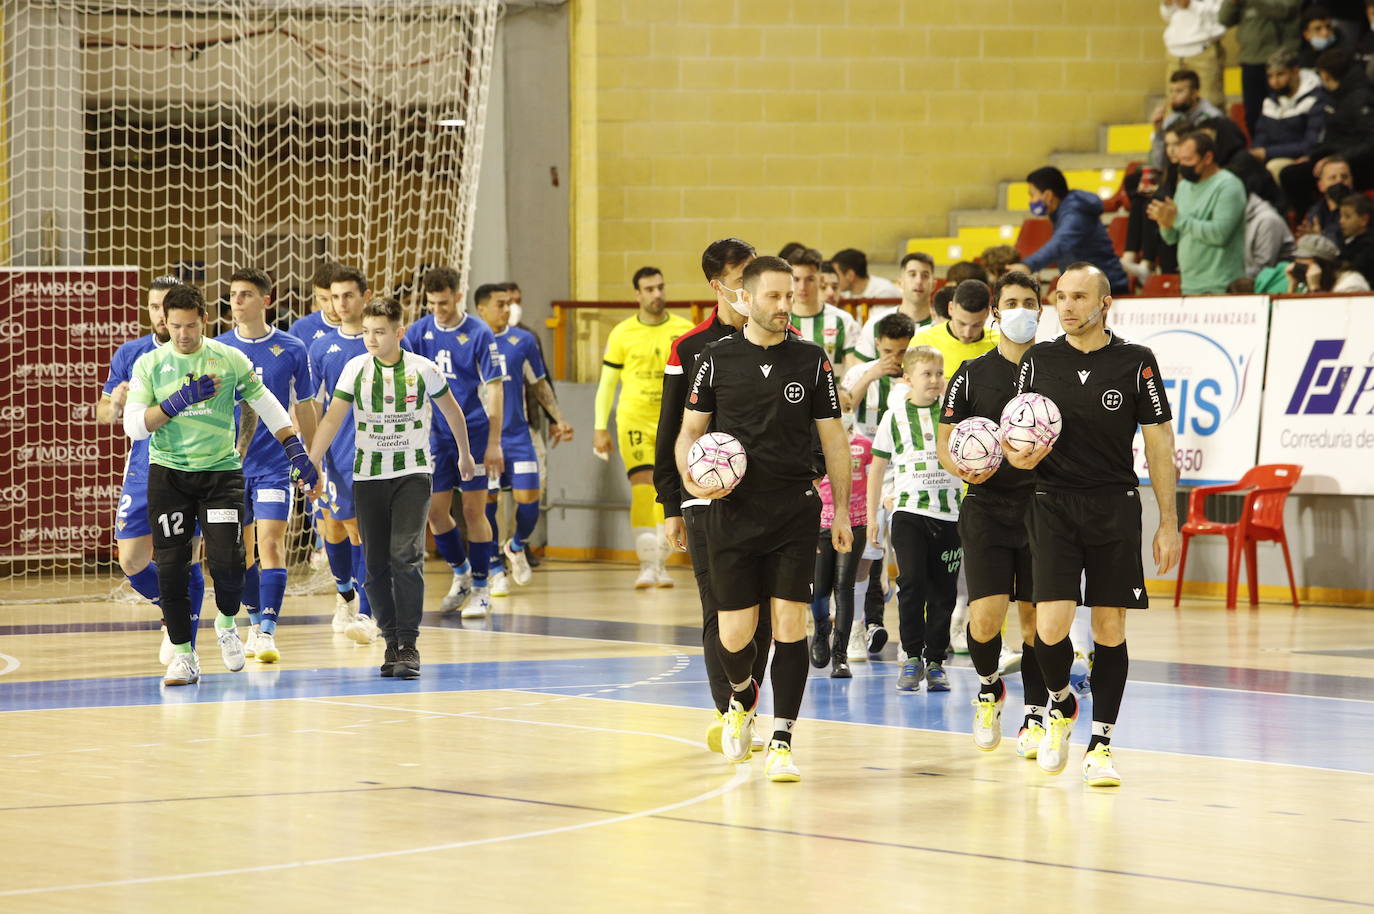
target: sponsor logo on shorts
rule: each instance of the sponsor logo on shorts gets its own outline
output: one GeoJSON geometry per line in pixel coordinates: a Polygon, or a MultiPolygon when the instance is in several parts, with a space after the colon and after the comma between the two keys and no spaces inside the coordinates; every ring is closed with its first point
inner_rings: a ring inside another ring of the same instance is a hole
{"type": "Polygon", "coordinates": [[[212,508],[206,510],[206,517],[207,523],[228,523],[239,524],[239,513],[238,509],[228,508],[212,508]]]}
{"type": "Polygon", "coordinates": [[[260,489],[255,492],[255,500],[264,503],[285,503],[287,500],[287,490],[275,488],[268,488],[266,489],[260,489]]]}
{"type": "Polygon", "coordinates": [[[788,402],[794,404],[801,403],[805,397],[805,390],[802,384],[793,380],[785,386],[783,392],[784,399],[788,402]]]}
{"type": "Polygon", "coordinates": [[[538,465],[537,461],[515,461],[512,467],[514,473],[519,474],[526,474],[538,472],[538,465]]]}
{"type": "Polygon", "coordinates": [[[1120,391],[1114,389],[1110,389],[1103,393],[1101,402],[1104,408],[1110,411],[1117,411],[1122,405],[1123,401],[1123,397],[1120,391]]]}

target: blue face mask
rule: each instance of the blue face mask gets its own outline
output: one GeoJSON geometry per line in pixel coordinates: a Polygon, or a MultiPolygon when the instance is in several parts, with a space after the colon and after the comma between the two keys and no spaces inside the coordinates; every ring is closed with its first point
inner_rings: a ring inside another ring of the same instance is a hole
{"type": "Polygon", "coordinates": [[[1048,215],[1048,209],[1046,203],[1042,200],[1036,200],[1029,203],[1029,210],[1032,215],[1038,217],[1044,217],[1048,215]]]}
{"type": "Polygon", "coordinates": [[[1315,37],[1308,42],[1315,50],[1320,51],[1324,50],[1333,44],[1335,40],[1333,35],[1315,37]]]}

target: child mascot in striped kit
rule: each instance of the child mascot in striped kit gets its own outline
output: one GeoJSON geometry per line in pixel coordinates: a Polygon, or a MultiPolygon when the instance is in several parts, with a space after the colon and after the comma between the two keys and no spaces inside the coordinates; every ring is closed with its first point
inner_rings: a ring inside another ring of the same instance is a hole
{"type": "Polygon", "coordinates": [[[313,440],[309,458],[317,465],[352,410],[356,415],[356,452],[353,467],[353,491],[363,544],[366,573],[365,589],[387,646],[381,676],[412,679],[421,675],[417,643],[424,596],[424,532],[430,499],[433,464],[430,448],[431,403],[446,417],[458,445],[458,469],[462,480],[472,479],[475,469],[463,415],[436,363],[400,347],[405,329],[400,304],[384,297],[367,303],[362,314],[363,336],[367,352],[348,361],[340,375],[330,406],[313,440]]]}

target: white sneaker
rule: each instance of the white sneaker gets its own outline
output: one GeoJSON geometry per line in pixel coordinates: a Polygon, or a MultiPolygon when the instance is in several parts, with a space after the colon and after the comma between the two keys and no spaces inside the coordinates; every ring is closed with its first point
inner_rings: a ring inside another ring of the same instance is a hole
{"type": "Polygon", "coordinates": [[[166,670],[163,682],[164,686],[181,686],[195,684],[199,679],[200,674],[197,655],[194,651],[186,653],[175,653],[166,670]]]}
{"type": "Polygon", "coordinates": [[[722,752],[728,761],[736,763],[746,761],[752,752],[753,732],[753,725],[758,702],[758,690],[752,706],[746,709],[732,696],[729,702],[728,709],[724,717],[724,728],[722,734],[722,752]]]}
{"type": "Polygon", "coordinates": [[[166,627],[162,625],[161,630],[161,641],[159,649],[159,664],[166,666],[171,663],[175,656],[175,648],[170,641],[166,627]]]}
{"type": "Polygon", "coordinates": [[[669,574],[664,566],[659,566],[654,569],[656,580],[656,587],[664,589],[675,587],[675,582],[669,574]]]}
{"type": "Polygon", "coordinates": [[[260,625],[254,624],[250,626],[244,649],[245,657],[250,658],[254,658],[257,653],[258,641],[260,634],[260,625]]]}
{"type": "Polygon", "coordinates": [[[764,765],[764,774],[770,781],[784,783],[801,781],[801,773],[793,761],[791,746],[780,740],[772,740],[769,745],[764,765]]]}
{"type": "Polygon", "coordinates": [[[1011,651],[1004,646],[999,659],[999,676],[1005,677],[1020,672],[1023,664],[1023,655],[1019,652],[1011,651]]]}
{"type": "Polygon", "coordinates": [[[532,571],[525,550],[513,551],[512,546],[512,540],[508,539],[502,547],[512,579],[517,586],[526,586],[532,578],[532,571]]]}
{"type": "Polygon", "coordinates": [[[485,618],[490,614],[491,595],[489,587],[474,587],[471,596],[462,610],[462,618],[485,618]]]}
{"type": "Polygon", "coordinates": [[[657,573],[654,567],[651,563],[641,563],[640,572],[634,583],[634,589],[639,590],[648,589],[656,587],[658,578],[657,573]]]}
{"type": "Polygon", "coordinates": [[[350,601],[345,599],[342,594],[336,594],[335,610],[332,622],[332,630],[336,633],[343,633],[357,617],[355,605],[357,599],[356,594],[354,600],[350,601]]]}
{"type": "Polygon", "coordinates": [[[372,616],[358,615],[353,623],[348,626],[345,633],[349,638],[359,644],[368,645],[377,639],[379,631],[375,620],[372,616]]]}
{"type": "Polygon", "coordinates": [[[256,637],[257,638],[255,658],[257,662],[266,664],[277,662],[280,658],[280,653],[276,646],[273,634],[259,632],[256,637]]]}
{"type": "Polygon", "coordinates": [[[1001,715],[1006,699],[1006,687],[1002,684],[1000,696],[996,699],[982,692],[972,702],[975,710],[972,733],[976,748],[983,751],[993,751],[999,746],[1002,737],[1001,728],[1001,715]]]}
{"type": "Polygon", "coordinates": [[[449,613],[462,609],[469,599],[473,590],[471,572],[459,574],[455,572],[449,591],[440,603],[440,610],[445,613],[449,613]]]}
{"type": "Polygon", "coordinates": [[[866,638],[860,623],[852,626],[846,653],[847,659],[850,664],[869,661],[866,646],[866,638]]]}
{"type": "Polygon", "coordinates": [[[491,574],[489,585],[490,597],[508,597],[510,594],[510,589],[508,575],[503,571],[497,571],[491,574]]]}
{"type": "Polygon", "coordinates": [[[312,571],[318,571],[328,569],[328,558],[325,550],[321,548],[312,551],[308,560],[308,564],[312,571]]]}
{"type": "Polygon", "coordinates": [[[1059,710],[1050,710],[1047,715],[1047,725],[1039,746],[1036,761],[1041,770],[1051,774],[1057,774],[1063,771],[1066,764],[1069,741],[1077,715],[1076,711],[1073,717],[1065,718],[1059,710]]]}
{"type": "Polygon", "coordinates": [[[244,668],[246,661],[243,644],[237,631],[236,627],[222,628],[215,628],[217,639],[225,666],[230,672],[239,672],[244,668]]]}

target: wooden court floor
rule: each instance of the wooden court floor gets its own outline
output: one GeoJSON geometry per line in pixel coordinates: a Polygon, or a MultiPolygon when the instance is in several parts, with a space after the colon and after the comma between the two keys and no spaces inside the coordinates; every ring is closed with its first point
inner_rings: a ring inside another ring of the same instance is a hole
{"type": "MultiPolygon", "coordinates": [[[[279,633],[283,662],[228,674],[205,636],[200,686],[162,690],[153,608],[117,602],[0,605],[0,912],[145,912],[178,905],[196,911],[705,911],[746,907],[825,912],[871,906],[900,911],[1335,911],[1374,907],[1374,884],[1363,861],[1374,847],[1374,634],[1369,610],[1269,606],[1229,613],[1207,600],[1135,614],[1129,620],[1132,675],[1115,744],[1125,783],[1118,791],[1087,788],[1076,773],[1087,726],[1080,727],[1069,769],[1055,778],[1016,757],[1012,738],[991,754],[975,751],[968,732],[976,680],[961,657],[948,695],[896,694],[893,660],[859,664],[847,683],[814,670],[795,744],[802,783],[773,785],[761,776],[762,757],[734,768],[702,746],[709,705],[699,647],[699,609],[686,571],[675,590],[634,593],[630,568],[548,563],[486,622],[427,617],[421,640],[423,679],[406,684],[376,677],[381,646],[360,647],[329,631],[332,597],[290,598],[279,633]]],[[[429,578],[432,606],[447,582],[436,564],[429,578]]],[[[1019,707],[1019,677],[1011,678],[1012,707],[1019,707]]]]}

